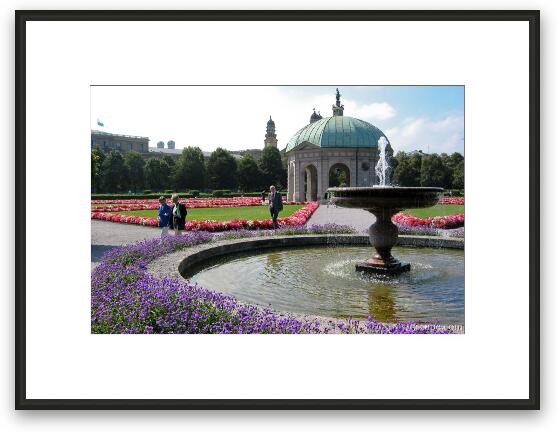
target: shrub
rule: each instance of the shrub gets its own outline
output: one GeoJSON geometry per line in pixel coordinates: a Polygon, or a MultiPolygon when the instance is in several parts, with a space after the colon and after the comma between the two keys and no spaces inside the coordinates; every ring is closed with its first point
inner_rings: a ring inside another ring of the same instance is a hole
{"type": "Polygon", "coordinates": [[[448,189],[450,190],[445,190],[444,195],[446,196],[463,197],[464,195],[464,190],[460,189],[448,189]]]}
{"type": "MultiPolygon", "coordinates": [[[[161,194],[159,193],[151,193],[145,194],[92,194],[91,197],[92,200],[115,200],[138,199],[158,199],[161,194]]],[[[187,193],[179,193],[181,198],[192,198],[191,194],[187,193]]],[[[169,195],[174,192],[168,192],[169,195]]],[[[210,194],[207,196],[210,197],[210,194]]]]}
{"type": "Polygon", "coordinates": [[[215,190],[212,192],[212,196],[215,197],[220,197],[231,196],[231,191],[229,190],[215,190]]]}

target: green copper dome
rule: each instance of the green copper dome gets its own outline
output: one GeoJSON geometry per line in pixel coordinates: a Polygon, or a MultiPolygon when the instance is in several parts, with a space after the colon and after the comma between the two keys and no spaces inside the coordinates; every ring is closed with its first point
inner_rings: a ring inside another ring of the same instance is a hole
{"type": "Polygon", "coordinates": [[[331,117],[323,118],[312,123],[299,130],[289,141],[286,148],[286,152],[293,150],[304,142],[308,142],[314,145],[324,148],[354,148],[358,147],[371,148],[377,148],[379,139],[383,136],[387,138],[381,130],[369,123],[362,120],[347,116],[338,115],[331,117]]]}

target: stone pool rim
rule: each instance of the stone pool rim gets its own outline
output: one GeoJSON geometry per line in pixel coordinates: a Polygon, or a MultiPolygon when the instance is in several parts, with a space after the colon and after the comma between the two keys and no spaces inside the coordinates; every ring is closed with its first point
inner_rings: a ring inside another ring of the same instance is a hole
{"type": "MultiPolygon", "coordinates": [[[[310,235],[303,235],[268,237],[251,237],[236,239],[216,239],[208,243],[204,243],[163,255],[149,263],[147,267],[147,272],[158,278],[172,277],[189,280],[182,275],[192,268],[201,269],[205,267],[203,263],[224,256],[247,252],[293,247],[316,246],[324,246],[328,244],[347,246],[367,245],[372,250],[368,236],[359,234],[315,234],[310,235]]],[[[434,236],[418,236],[400,235],[397,246],[404,246],[445,249],[464,249],[464,238],[446,238],[434,236]]],[[[334,318],[294,313],[276,310],[300,318],[318,319],[324,322],[345,322],[343,318],[334,318]]],[[[452,329],[453,334],[464,334],[465,325],[448,325],[437,325],[439,327],[452,329]]]]}
{"type": "MultiPolygon", "coordinates": [[[[313,246],[324,246],[332,244],[342,246],[369,245],[369,237],[365,235],[349,234],[321,235],[303,235],[238,239],[218,241],[204,244],[189,250],[181,250],[182,258],[177,266],[178,273],[185,279],[192,275],[192,270],[204,267],[206,262],[229,255],[241,254],[268,249],[278,249],[313,246]]],[[[405,246],[431,248],[464,249],[464,239],[446,238],[434,236],[418,236],[400,235],[396,246],[405,246]]]]}

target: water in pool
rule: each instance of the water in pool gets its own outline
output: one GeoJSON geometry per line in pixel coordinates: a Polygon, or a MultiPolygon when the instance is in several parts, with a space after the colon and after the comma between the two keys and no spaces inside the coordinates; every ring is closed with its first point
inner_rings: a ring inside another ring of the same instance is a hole
{"type": "Polygon", "coordinates": [[[355,263],[369,259],[373,248],[359,246],[343,247],[318,247],[272,250],[246,255],[235,255],[216,261],[210,266],[193,275],[190,280],[206,288],[230,294],[243,302],[266,306],[282,311],[332,317],[344,317],[365,318],[369,315],[383,322],[407,321],[436,322],[443,324],[464,324],[464,254],[462,250],[396,247],[392,254],[402,261],[411,263],[411,271],[397,276],[382,276],[361,274],[355,270],[355,263]]]}

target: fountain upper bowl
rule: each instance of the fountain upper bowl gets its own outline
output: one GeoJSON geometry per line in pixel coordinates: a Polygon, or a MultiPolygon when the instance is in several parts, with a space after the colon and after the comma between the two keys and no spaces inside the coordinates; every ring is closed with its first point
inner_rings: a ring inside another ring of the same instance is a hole
{"type": "Polygon", "coordinates": [[[370,210],[381,210],[385,209],[400,210],[408,208],[421,208],[434,206],[439,200],[444,189],[436,187],[405,187],[375,186],[373,187],[336,187],[328,189],[332,203],[340,207],[355,208],[370,210]]]}

